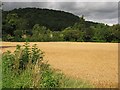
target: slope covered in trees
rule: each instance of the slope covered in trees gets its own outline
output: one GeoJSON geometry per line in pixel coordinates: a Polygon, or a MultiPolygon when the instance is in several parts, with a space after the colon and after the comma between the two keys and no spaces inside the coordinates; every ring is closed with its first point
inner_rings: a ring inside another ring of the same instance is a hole
{"type": "Polygon", "coordinates": [[[23,28],[26,29],[30,29],[36,24],[38,24],[48,27],[49,29],[57,31],[65,28],[69,26],[74,24],[74,23],[79,21],[79,17],[67,12],[54,10],[47,9],[31,8],[26,8],[22,9],[15,9],[11,11],[5,12],[4,10],[3,14],[3,18],[6,18],[8,14],[16,14],[17,17],[26,20],[22,22],[25,22],[30,25],[25,25],[27,26],[23,28]]]}
{"type": "Polygon", "coordinates": [[[106,25],[102,23],[98,23],[87,21],[84,18],[84,16],[79,17],[68,12],[53,10],[48,9],[30,8],[19,8],[21,9],[16,9],[9,11],[3,11],[2,24],[2,32],[3,40],[6,41],[47,41],[74,41],[101,42],[120,42],[120,26],[119,24],[111,26],[106,25]]]}

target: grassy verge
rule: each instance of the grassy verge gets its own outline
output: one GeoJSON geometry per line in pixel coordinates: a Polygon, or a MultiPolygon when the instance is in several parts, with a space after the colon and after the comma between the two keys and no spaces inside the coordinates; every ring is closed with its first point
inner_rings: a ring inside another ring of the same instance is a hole
{"type": "Polygon", "coordinates": [[[2,88],[89,88],[94,87],[89,84],[79,80],[77,80],[70,78],[66,77],[62,72],[56,71],[52,68],[51,67],[43,58],[44,57],[44,53],[39,49],[38,49],[36,45],[33,45],[31,49],[28,43],[24,43],[26,44],[22,46],[18,45],[17,44],[16,49],[13,54],[9,51],[3,53],[2,58],[2,72],[3,76],[2,81],[2,88]]]}

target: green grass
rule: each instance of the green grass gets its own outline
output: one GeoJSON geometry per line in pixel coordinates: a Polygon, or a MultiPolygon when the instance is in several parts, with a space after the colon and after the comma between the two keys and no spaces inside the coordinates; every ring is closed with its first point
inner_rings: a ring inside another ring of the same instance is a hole
{"type": "Polygon", "coordinates": [[[60,72],[55,70],[43,59],[44,55],[44,53],[39,49],[38,49],[36,45],[33,45],[31,49],[28,43],[24,43],[26,44],[21,47],[22,46],[18,45],[17,44],[16,49],[13,54],[10,51],[3,53],[2,58],[2,84],[2,88],[92,88],[93,86],[89,84],[88,83],[78,79],[79,80],[75,79],[65,76],[60,70],[60,72]]]}
{"type": "Polygon", "coordinates": [[[66,77],[63,82],[64,82],[63,88],[93,88],[95,87],[86,81],[83,81],[83,80],[70,77],[66,77]]]}

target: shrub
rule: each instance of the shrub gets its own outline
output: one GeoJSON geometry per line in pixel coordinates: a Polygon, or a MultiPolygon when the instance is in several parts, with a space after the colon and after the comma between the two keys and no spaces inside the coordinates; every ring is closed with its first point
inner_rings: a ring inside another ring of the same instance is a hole
{"type": "Polygon", "coordinates": [[[54,71],[50,68],[50,66],[47,62],[43,61],[43,59],[44,53],[39,49],[38,49],[36,45],[33,45],[31,49],[28,43],[25,43],[22,48],[20,45],[17,45],[16,49],[13,54],[10,51],[3,53],[3,58],[2,56],[3,64],[3,88],[9,88],[13,87],[18,88],[23,87],[21,88],[30,87],[36,87],[34,88],[41,87],[59,87],[60,85],[60,78],[58,77],[62,77],[62,73],[61,75],[60,73],[56,75],[54,71]]]}

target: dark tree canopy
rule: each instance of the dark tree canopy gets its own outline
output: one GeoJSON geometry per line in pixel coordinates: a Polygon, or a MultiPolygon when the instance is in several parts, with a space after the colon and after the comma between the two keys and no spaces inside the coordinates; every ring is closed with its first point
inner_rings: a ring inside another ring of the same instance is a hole
{"type": "Polygon", "coordinates": [[[11,11],[3,11],[3,18],[4,20],[7,16],[7,14],[5,13],[14,14],[14,13],[17,14],[19,18],[26,19],[24,20],[28,21],[28,25],[29,23],[28,27],[25,28],[28,29],[32,29],[32,28],[35,24],[39,24],[47,27],[52,30],[57,31],[59,31],[69,26],[70,26],[79,21],[79,17],[67,12],[54,10],[48,9],[32,8],[21,8],[23,9],[19,8],[21,9],[15,9],[11,11]]]}

